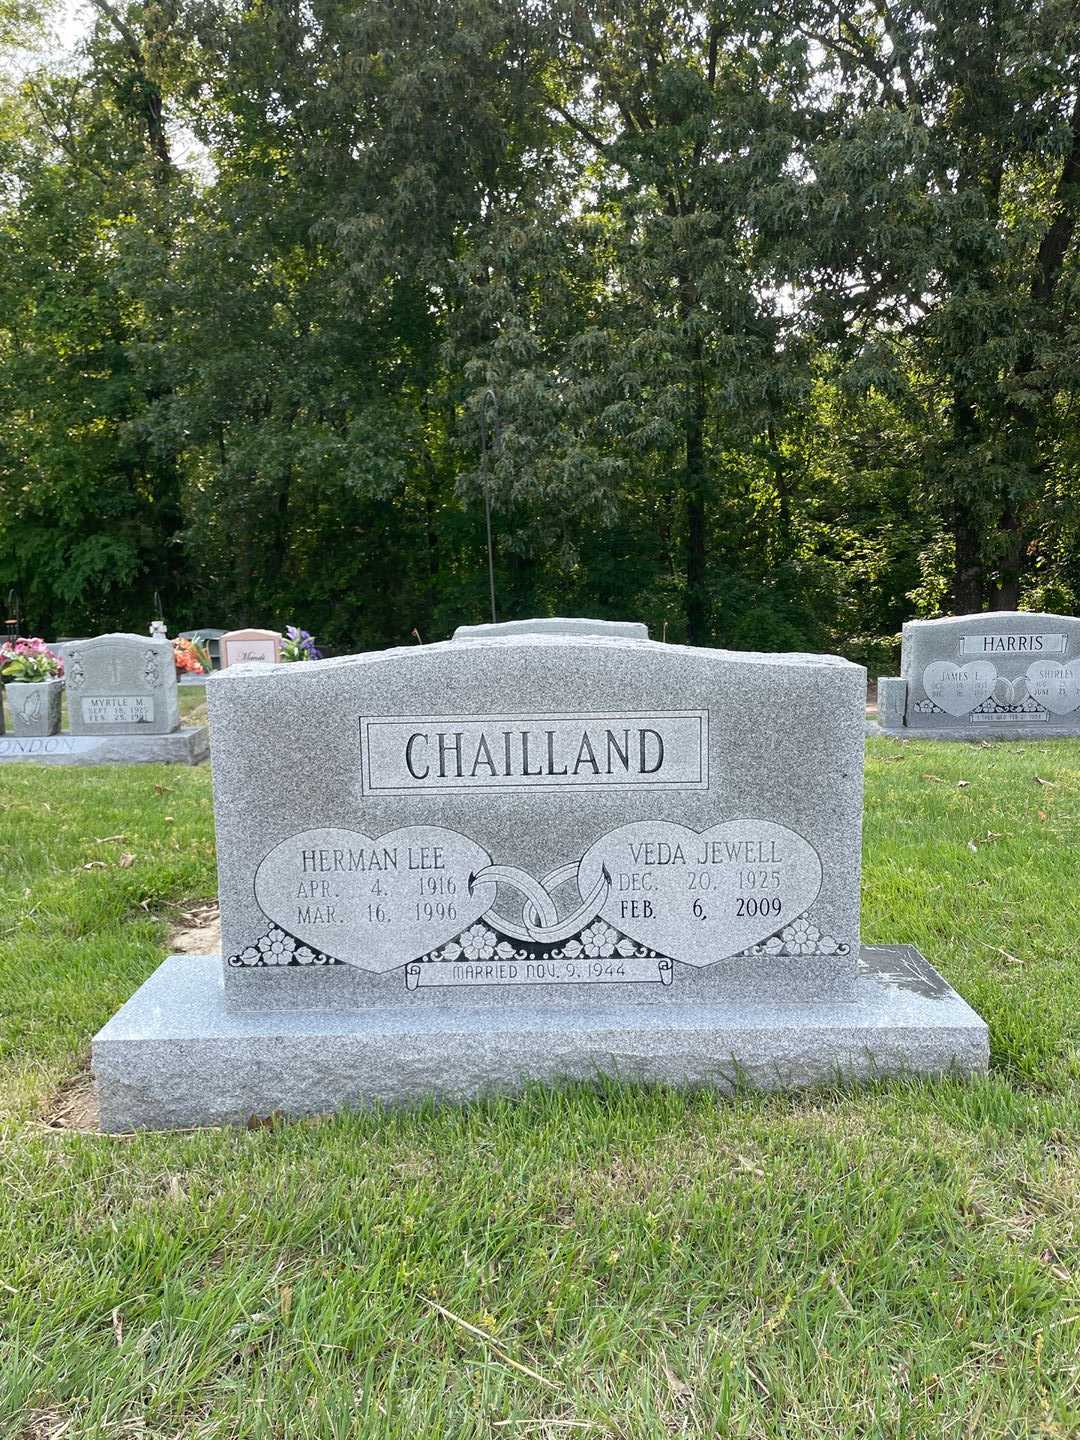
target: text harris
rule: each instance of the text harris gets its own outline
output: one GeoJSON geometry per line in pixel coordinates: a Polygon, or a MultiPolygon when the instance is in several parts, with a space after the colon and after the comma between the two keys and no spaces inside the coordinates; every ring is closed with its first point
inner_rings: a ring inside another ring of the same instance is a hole
{"type": "Polygon", "coordinates": [[[364,788],[368,793],[406,794],[422,791],[554,789],[574,787],[708,789],[708,712],[686,712],[467,717],[364,717],[360,722],[364,788]]]}
{"type": "Polygon", "coordinates": [[[1068,637],[1063,633],[1010,633],[985,633],[960,637],[960,655],[1015,655],[1035,656],[1065,654],[1068,637]]]}

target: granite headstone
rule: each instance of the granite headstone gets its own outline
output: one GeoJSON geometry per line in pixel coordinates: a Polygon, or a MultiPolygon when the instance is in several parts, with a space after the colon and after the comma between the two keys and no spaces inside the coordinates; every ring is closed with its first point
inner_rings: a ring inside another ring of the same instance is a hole
{"type": "Polygon", "coordinates": [[[212,669],[221,669],[221,650],[220,643],[221,637],[227,633],[220,628],[210,627],[204,627],[200,629],[180,632],[180,638],[192,640],[202,645],[210,658],[212,669]]]}
{"type": "Polygon", "coordinates": [[[65,685],[68,704],[70,733],[74,736],[134,735],[169,735],[178,729],[180,723],[175,666],[171,641],[132,634],[113,633],[65,645],[65,685]]]}
{"type": "Polygon", "coordinates": [[[974,1072],[986,1067],[986,1028],[915,951],[860,947],[859,912],[865,671],[835,656],[743,654],[658,644],[644,638],[559,632],[544,626],[295,666],[236,665],[208,682],[224,960],[168,961],[96,1039],[94,1057],[106,1127],[185,1124],[437,1094],[460,1097],[540,1079],[608,1073],[683,1083],[784,1085],[897,1070],[974,1072]]]}
{"type": "Polygon", "coordinates": [[[526,620],[458,626],[454,631],[453,640],[479,640],[528,634],[580,636],[646,640],[649,636],[647,626],[641,622],[610,621],[581,618],[551,617],[526,620]]]}
{"type": "Polygon", "coordinates": [[[1014,739],[1080,734],[1080,618],[1033,612],[990,612],[906,623],[902,631],[901,676],[879,680],[879,724],[889,733],[931,738],[1014,739]]]}

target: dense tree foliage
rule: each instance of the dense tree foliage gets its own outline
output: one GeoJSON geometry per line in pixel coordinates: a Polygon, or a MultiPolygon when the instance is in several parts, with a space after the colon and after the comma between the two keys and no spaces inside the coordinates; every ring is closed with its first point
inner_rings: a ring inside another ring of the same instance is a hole
{"type": "Polygon", "coordinates": [[[172,627],[301,621],[334,650],[445,636],[455,623],[487,617],[485,497],[492,503],[499,616],[562,611],[644,619],[669,638],[761,648],[831,648],[880,665],[906,615],[998,606],[1080,607],[1080,263],[1080,16],[1074,0],[731,0],[700,7],[648,0],[94,0],[87,40],[61,62],[33,57],[48,16],[0,1],[0,47],[19,57],[0,93],[0,594],[16,588],[30,628],[52,634],[147,625],[157,592],[172,627]]]}

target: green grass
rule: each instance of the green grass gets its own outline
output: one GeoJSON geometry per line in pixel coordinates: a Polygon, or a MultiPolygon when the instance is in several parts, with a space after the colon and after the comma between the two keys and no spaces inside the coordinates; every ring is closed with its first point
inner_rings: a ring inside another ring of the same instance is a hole
{"type": "Polygon", "coordinates": [[[1080,1077],[1076,1062],[1080,1017],[1080,742],[975,747],[875,741],[868,745],[864,938],[917,943],[990,1021],[994,1071],[984,1083],[897,1083],[784,1097],[717,1097],[613,1086],[530,1092],[523,1100],[226,1131],[118,1139],[46,1130],[38,1121],[53,1091],[84,1065],[91,1033],[159,962],[169,907],[214,894],[208,772],[204,769],[0,770],[0,1435],[22,1437],[563,1437],[960,1437],[1080,1435],[1080,1077]]]}

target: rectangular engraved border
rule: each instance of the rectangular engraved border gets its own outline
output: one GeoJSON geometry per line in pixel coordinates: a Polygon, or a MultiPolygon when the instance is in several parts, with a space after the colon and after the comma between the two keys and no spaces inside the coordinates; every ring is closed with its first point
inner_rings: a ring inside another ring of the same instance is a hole
{"type": "Polygon", "coordinates": [[[1007,631],[964,634],[960,637],[959,654],[992,660],[996,657],[1002,659],[1024,659],[1033,661],[1046,656],[1065,655],[1068,645],[1068,636],[1063,632],[1007,631]],[[978,644],[988,639],[1005,639],[1010,638],[1039,638],[1053,643],[1036,650],[1007,649],[986,651],[978,644]]]}
{"type": "Polygon", "coordinates": [[[647,712],[538,712],[527,714],[426,715],[359,717],[362,792],[369,795],[410,796],[421,794],[503,794],[541,791],[575,793],[585,790],[600,792],[622,792],[648,789],[672,791],[705,791],[709,790],[709,712],[705,710],[670,711],[652,710],[647,712]],[[373,786],[370,776],[368,730],[376,725],[478,723],[489,723],[556,720],[588,722],[638,720],[696,719],[698,723],[698,776],[695,780],[615,782],[593,779],[560,784],[542,782],[523,784],[514,782],[480,785],[417,782],[414,786],[373,786]]]}

